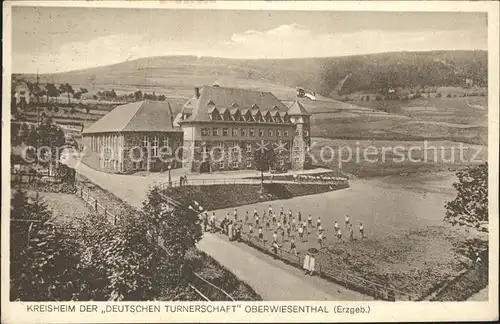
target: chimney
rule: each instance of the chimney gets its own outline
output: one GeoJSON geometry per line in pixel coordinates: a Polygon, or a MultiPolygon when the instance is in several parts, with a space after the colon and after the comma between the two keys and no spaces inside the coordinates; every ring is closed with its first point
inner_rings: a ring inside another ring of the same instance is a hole
{"type": "Polygon", "coordinates": [[[199,98],[200,96],[200,91],[199,87],[195,87],[195,94],[196,98],[199,98]]]}

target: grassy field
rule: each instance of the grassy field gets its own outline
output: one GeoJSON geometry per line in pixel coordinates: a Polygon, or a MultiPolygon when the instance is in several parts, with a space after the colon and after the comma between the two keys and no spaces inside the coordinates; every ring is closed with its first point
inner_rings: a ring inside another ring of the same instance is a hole
{"type": "Polygon", "coordinates": [[[388,140],[366,140],[344,139],[312,138],[312,156],[319,161],[315,164],[324,166],[350,174],[356,177],[362,177],[379,176],[412,172],[444,170],[461,168],[465,165],[480,163],[487,160],[488,150],[484,145],[465,144],[444,140],[439,141],[433,140],[418,141],[388,140]]]}
{"type": "MultiPolygon", "coordinates": [[[[324,247],[319,258],[320,264],[336,271],[346,271],[393,287],[412,294],[424,295],[434,287],[466,267],[470,260],[457,251],[457,246],[472,235],[446,225],[443,221],[445,201],[453,199],[455,194],[451,185],[455,177],[449,173],[430,174],[426,173],[401,177],[397,176],[351,181],[351,188],[317,195],[298,197],[292,199],[247,205],[238,207],[239,218],[243,220],[246,210],[251,216],[255,207],[260,215],[268,209],[269,203],[278,213],[282,205],[287,212],[290,208],[295,216],[300,210],[304,221],[309,213],[313,216],[313,226],[319,216],[325,232],[324,247]],[[348,213],[354,228],[354,241],[350,241],[344,223],[344,215],[348,213]],[[343,232],[343,242],[339,243],[333,234],[333,223],[337,220],[343,232]],[[360,221],[364,225],[366,237],[362,240],[359,231],[360,221]]],[[[297,243],[298,252],[302,254],[310,247],[319,248],[316,229],[312,227],[302,243],[295,232],[291,232],[297,243]]],[[[227,211],[232,215],[233,208],[216,210],[216,215],[221,221],[227,211]]],[[[286,235],[279,241],[284,249],[290,249],[290,238],[286,235]]],[[[265,240],[271,241],[274,227],[267,231],[264,225],[265,240]]],[[[249,224],[243,228],[245,232],[249,231],[249,224]]],[[[255,237],[257,235],[253,224],[255,237]]]]}
{"type": "Polygon", "coordinates": [[[465,97],[463,98],[441,98],[419,99],[407,101],[388,102],[384,101],[356,102],[357,106],[350,103],[310,102],[304,103],[305,107],[313,114],[311,122],[311,132],[313,136],[334,138],[353,139],[408,140],[431,139],[459,141],[487,145],[487,97],[465,97]],[[396,113],[388,113],[381,110],[386,106],[391,106],[390,110],[396,113]]]}

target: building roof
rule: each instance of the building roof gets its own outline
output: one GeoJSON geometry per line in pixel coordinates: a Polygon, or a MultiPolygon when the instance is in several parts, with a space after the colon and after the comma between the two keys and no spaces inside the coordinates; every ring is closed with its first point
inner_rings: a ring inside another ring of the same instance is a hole
{"type": "Polygon", "coordinates": [[[215,107],[220,111],[225,108],[233,108],[238,107],[243,115],[246,113],[247,109],[251,111],[253,116],[258,109],[262,112],[266,110],[272,110],[275,105],[279,111],[287,111],[288,109],[282,102],[271,93],[237,88],[229,88],[218,86],[203,86],[200,90],[200,95],[198,99],[194,95],[183,107],[182,113],[189,114],[188,108],[192,108],[192,114],[181,122],[202,121],[211,121],[209,114],[211,110],[210,107],[215,107]]]}
{"type": "Polygon", "coordinates": [[[100,119],[91,125],[88,129],[84,129],[82,134],[113,132],[166,131],[175,131],[173,123],[174,117],[169,103],[165,101],[152,101],[146,100],[118,106],[105,115],[100,119]]]}
{"type": "Polygon", "coordinates": [[[310,116],[310,114],[302,105],[299,101],[295,101],[290,107],[288,111],[288,114],[291,116],[295,115],[296,116],[310,116]]]}

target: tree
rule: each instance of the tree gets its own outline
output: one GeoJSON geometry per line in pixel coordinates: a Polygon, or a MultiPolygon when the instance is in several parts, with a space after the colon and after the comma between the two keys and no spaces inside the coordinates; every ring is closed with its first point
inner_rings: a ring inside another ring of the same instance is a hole
{"type": "Polygon", "coordinates": [[[452,185],[458,191],[457,196],[453,201],[447,202],[445,206],[446,210],[445,220],[453,225],[456,225],[479,228],[483,222],[488,222],[488,165],[487,163],[477,166],[473,166],[457,172],[458,181],[452,185]]]}
{"type": "Polygon", "coordinates": [[[143,96],[142,91],[138,90],[134,92],[134,96],[136,101],[139,101],[143,99],[143,96]]]}
{"type": "Polygon", "coordinates": [[[51,222],[52,214],[43,201],[37,197],[33,200],[28,198],[26,192],[16,191],[11,199],[10,226],[10,300],[32,301],[71,300],[78,292],[78,281],[81,277],[78,269],[79,255],[70,236],[51,222]]]}
{"type": "Polygon", "coordinates": [[[72,96],[75,92],[71,85],[67,83],[61,83],[59,87],[59,88],[60,93],[65,93],[67,94],[68,104],[70,104],[70,94],[72,94],[72,96]]]}
{"type": "Polygon", "coordinates": [[[59,92],[55,85],[52,83],[47,83],[45,87],[46,87],[47,97],[47,104],[49,100],[50,97],[54,98],[59,96],[59,92]]]}
{"type": "Polygon", "coordinates": [[[254,162],[256,169],[261,172],[261,193],[263,190],[263,183],[264,177],[263,173],[269,170],[275,164],[276,160],[276,156],[274,150],[271,148],[263,147],[259,147],[261,148],[256,149],[254,155],[254,162]]]}

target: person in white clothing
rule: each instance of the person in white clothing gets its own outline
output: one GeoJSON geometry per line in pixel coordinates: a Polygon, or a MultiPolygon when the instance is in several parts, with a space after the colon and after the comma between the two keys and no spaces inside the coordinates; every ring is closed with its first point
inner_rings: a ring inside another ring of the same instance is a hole
{"type": "Polygon", "coordinates": [[[309,275],[314,275],[315,267],[315,256],[313,255],[311,255],[309,261],[309,275]]]}
{"type": "Polygon", "coordinates": [[[310,258],[310,253],[307,253],[304,258],[303,265],[303,269],[305,270],[305,274],[308,274],[310,267],[309,268],[310,258]]]}
{"type": "Polygon", "coordinates": [[[350,220],[348,214],[346,214],[345,217],[345,227],[348,228],[350,223],[350,220]]]}

